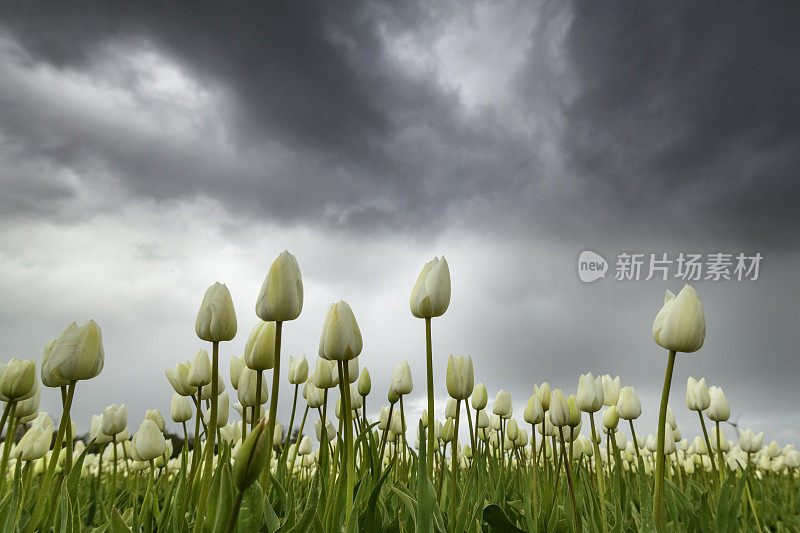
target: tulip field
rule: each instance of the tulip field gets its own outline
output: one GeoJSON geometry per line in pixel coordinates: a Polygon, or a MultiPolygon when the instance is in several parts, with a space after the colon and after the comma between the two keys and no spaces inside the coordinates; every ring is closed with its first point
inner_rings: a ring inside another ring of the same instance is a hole
{"type": "Polygon", "coordinates": [[[45,348],[40,361],[15,357],[0,365],[3,440],[0,464],[0,523],[5,531],[340,532],[455,532],[800,531],[800,501],[795,501],[800,455],[792,444],[764,443],[764,433],[730,426],[730,405],[721,387],[691,377],[685,385],[671,382],[679,354],[696,352],[703,347],[706,327],[703,305],[697,292],[688,284],[676,295],[668,291],[662,307],[654,306],[653,351],[663,354],[664,383],[657,427],[652,434],[637,424],[643,410],[634,386],[609,375],[578,375],[571,390],[552,389],[545,380],[530,384],[530,398],[516,400],[502,390],[492,391],[475,379],[471,357],[451,354],[435,340],[450,302],[450,270],[444,257],[426,263],[410,295],[410,310],[426,333],[426,345],[406,347],[425,355],[427,407],[421,418],[411,417],[404,404],[414,389],[408,362],[400,361],[390,383],[373,384],[368,370],[358,359],[364,345],[355,314],[345,300],[329,305],[314,360],[281,353],[281,344],[303,307],[303,283],[296,257],[283,251],[269,269],[260,292],[243,356],[224,352],[239,330],[231,296],[226,286],[215,282],[203,296],[194,329],[202,347],[191,361],[170,361],[166,373],[154,375],[172,397],[170,417],[179,429],[178,439],[167,438],[164,414],[149,410],[143,420],[128,421],[126,405],[97,406],[87,443],[77,439],[70,408],[84,380],[101,379],[105,353],[98,323],[71,324],[45,348]],[[63,410],[50,414],[38,410],[43,387],[60,390],[63,410]],[[449,400],[442,421],[434,415],[434,383],[446,384],[449,400]],[[679,409],[692,415],[693,427],[678,427],[674,415],[679,409]],[[433,362],[447,359],[447,375],[433,375],[433,362]],[[278,412],[280,398],[291,399],[291,411],[278,412]],[[220,367],[222,353],[231,364],[220,367]]]}

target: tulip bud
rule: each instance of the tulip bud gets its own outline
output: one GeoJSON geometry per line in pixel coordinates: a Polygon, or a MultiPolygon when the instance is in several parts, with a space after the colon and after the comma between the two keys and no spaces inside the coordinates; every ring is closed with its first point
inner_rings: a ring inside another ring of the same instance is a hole
{"type": "Polygon", "coordinates": [[[102,432],[106,435],[113,437],[122,432],[127,427],[127,414],[126,405],[124,404],[118,407],[115,403],[103,409],[102,423],[102,432]]]}
{"type": "Polygon", "coordinates": [[[449,398],[446,403],[445,412],[445,418],[456,418],[456,400],[453,398],[449,398]]]}
{"type": "MultiPolygon", "coordinates": [[[[219,395],[217,402],[217,412],[216,427],[221,427],[227,425],[229,417],[230,406],[229,405],[229,397],[227,393],[223,393],[219,395]]],[[[210,425],[211,419],[211,411],[209,408],[205,413],[204,418],[206,425],[210,425]]]]}
{"type": "Polygon", "coordinates": [[[510,394],[501,389],[498,393],[493,404],[493,413],[503,418],[510,418],[512,414],[513,410],[510,394]]]}
{"type": "Polygon", "coordinates": [[[316,368],[313,376],[312,377],[316,387],[322,389],[327,389],[335,386],[333,375],[333,365],[328,361],[322,358],[318,358],[316,368]]]}
{"type": "MultiPolygon", "coordinates": [[[[195,394],[197,391],[197,387],[189,384],[190,363],[188,361],[185,363],[178,363],[174,369],[166,369],[165,372],[167,378],[175,391],[182,396],[189,396],[195,394]]],[[[209,363],[208,369],[210,377],[210,361],[209,363]]],[[[208,361],[208,357],[206,353],[206,361],[208,361]]]]}
{"type": "Polygon", "coordinates": [[[702,411],[708,408],[710,404],[710,397],[705,378],[698,381],[691,377],[687,381],[687,394],[686,392],[687,407],[691,410],[698,411],[702,411]]]}
{"type": "Polygon", "coordinates": [[[324,391],[316,386],[312,380],[309,380],[305,385],[303,395],[307,402],[309,408],[313,409],[321,406],[324,402],[324,391]]]}
{"type": "Polygon", "coordinates": [[[762,448],[763,444],[764,435],[763,431],[756,435],[750,428],[740,432],[739,445],[742,450],[748,453],[756,453],[762,448]]]}
{"type": "Polygon", "coordinates": [[[411,393],[413,389],[413,383],[409,365],[407,361],[403,360],[397,366],[391,381],[390,388],[396,394],[399,396],[405,395],[411,393]]]}
{"type": "Polygon", "coordinates": [[[530,424],[540,424],[544,418],[544,413],[538,396],[535,392],[530,398],[528,403],[525,409],[523,417],[526,422],[530,424]]]}
{"type": "Polygon", "coordinates": [[[284,251],[274,260],[262,285],[256,304],[256,314],[266,322],[282,322],[296,319],[302,311],[303,303],[303,284],[298,264],[295,257],[289,251],[284,251]]]}
{"type": "Polygon", "coordinates": [[[265,370],[273,368],[275,364],[275,338],[276,326],[275,322],[259,322],[254,327],[246,343],[245,350],[243,357],[246,365],[255,370],[265,370]]]}
{"type": "Polygon", "coordinates": [[[548,411],[550,407],[551,399],[551,394],[550,387],[548,382],[544,382],[539,386],[538,390],[540,398],[540,402],[544,411],[548,411]]]}
{"type": "Polygon", "coordinates": [[[34,384],[32,388],[35,391],[32,396],[21,400],[17,400],[16,407],[16,411],[15,415],[20,418],[20,423],[26,423],[26,418],[30,418],[32,419],[36,417],[38,411],[41,398],[41,390],[38,384],[38,381],[34,379],[34,384]]]}
{"type": "Polygon", "coordinates": [[[410,306],[412,315],[418,318],[431,318],[443,315],[449,306],[451,293],[450,273],[448,265],[444,257],[440,259],[437,257],[425,264],[411,293],[410,306]]]}
{"type": "Polygon", "coordinates": [[[271,444],[267,440],[266,422],[262,418],[249,434],[236,453],[232,470],[232,475],[234,482],[239,490],[243,491],[249,487],[258,477],[265,467],[271,444]]]}
{"type": "Polygon", "coordinates": [[[514,441],[518,437],[519,429],[516,420],[510,419],[506,426],[506,435],[510,441],[514,441]]]}
{"type": "Polygon", "coordinates": [[[617,428],[619,420],[619,416],[617,412],[616,405],[607,408],[603,413],[602,418],[602,422],[605,428],[609,430],[613,430],[617,428]]]}
{"type": "Polygon", "coordinates": [[[162,433],[165,429],[165,423],[164,419],[162,415],[158,409],[152,409],[146,411],[145,418],[151,420],[156,423],[157,426],[162,433]]]}
{"type": "Polygon", "coordinates": [[[577,406],[582,412],[593,413],[599,410],[603,404],[603,387],[601,377],[595,380],[591,373],[580,376],[577,394],[577,406]]]}
{"type": "MultiPolygon", "coordinates": [[[[213,384],[209,383],[201,387],[201,400],[210,400],[212,397],[212,385],[213,384]]],[[[221,375],[218,373],[217,388],[217,396],[221,395],[225,390],[225,383],[221,375]]]]}
{"type": "Polygon", "coordinates": [[[53,427],[43,427],[39,425],[32,425],[26,432],[20,440],[15,449],[14,456],[18,457],[20,461],[31,461],[39,459],[45,456],[49,450],[51,443],[53,427]]]}
{"type": "Polygon", "coordinates": [[[91,320],[79,328],[74,322],[68,326],[55,342],[42,372],[48,376],[46,381],[52,383],[60,383],[81,380],[88,380],[100,374],[104,364],[104,352],[100,327],[92,320],[91,320]]]}
{"type": "Polygon", "coordinates": [[[36,380],[35,362],[31,361],[25,361],[18,357],[14,357],[7,364],[0,375],[0,398],[5,401],[10,401],[23,400],[32,396],[35,392],[34,384],[36,380]]]}
{"type": "Polygon", "coordinates": [[[212,366],[207,352],[201,349],[197,353],[191,366],[188,373],[187,380],[188,384],[193,387],[201,387],[211,383],[212,377],[212,366]]]}
{"type": "Polygon", "coordinates": [[[166,449],[166,442],[163,434],[157,423],[150,418],[145,418],[133,438],[132,444],[140,461],[150,461],[156,459],[164,453],[166,449]]]}
{"type": "Polygon", "coordinates": [[[570,395],[567,400],[570,411],[570,417],[568,425],[573,428],[577,427],[581,422],[581,413],[577,406],[577,400],[575,395],[570,395]]]}
{"type": "Polygon", "coordinates": [[[307,379],[309,370],[307,360],[305,356],[301,356],[298,360],[293,357],[290,357],[288,378],[290,383],[294,385],[304,384],[307,379]]]}
{"type": "Polygon", "coordinates": [[[441,434],[441,438],[445,443],[449,443],[453,440],[455,432],[453,419],[447,419],[445,423],[442,428],[441,434]]]}
{"type": "Polygon", "coordinates": [[[483,383],[478,383],[475,387],[472,394],[471,401],[473,409],[479,411],[485,409],[487,405],[488,401],[488,393],[486,388],[483,383]]]}
{"type": "Polygon", "coordinates": [[[188,398],[189,397],[178,395],[180,394],[174,392],[171,403],[171,417],[175,423],[180,423],[185,422],[191,419],[193,415],[192,404],[188,398]]]}
{"type": "Polygon", "coordinates": [[[363,345],[362,337],[354,313],[348,304],[343,300],[329,306],[325,318],[319,344],[319,356],[325,359],[346,361],[355,358],[361,353],[363,345]]]}
{"type": "Polygon", "coordinates": [[[370,375],[366,366],[362,371],[358,381],[358,394],[361,396],[368,396],[371,391],[371,380],[370,375]]]}
{"type": "Polygon", "coordinates": [[[720,428],[719,435],[720,435],[719,444],[717,440],[717,435],[716,431],[709,432],[709,439],[712,447],[714,451],[719,451],[728,452],[730,449],[730,444],[724,432],[720,428]]]}
{"type": "Polygon", "coordinates": [[[91,421],[90,432],[90,439],[95,440],[95,443],[99,445],[105,444],[111,441],[111,436],[105,435],[102,431],[102,426],[103,424],[102,415],[92,415],[91,421]]]}
{"type": "Polygon", "coordinates": [[[260,397],[256,399],[257,378],[260,371],[253,370],[245,366],[241,372],[239,378],[239,387],[237,394],[240,403],[246,407],[252,407],[266,403],[268,395],[266,383],[262,383],[260,397]]]}
{"type": "Polygon", "coordinates": [[[652,331],[655,342],[666,349],[678,352],[691,353],[700,349],[704,341],[706,330],[705,318],[702,304],[697,293],[688,283],[680,292],[677,297],[670,291],[666,291],[664,304],[654,320],[652,331]]]}
{"type": "Polygon", "coordinates": [[[299,455],[306,455],[310,454],[313,450],[312,443],[308,436],[303,436],[299,446],[297,450],[299,455]]]}
{"type": "Polygon", "coordinates": [[[226,285],[216,282],[207,289],[202,302],[197,316],[195,328],[197,336],[203,340],[211,342],[229,341],[233,339],[237,332],[237,321],[231,295],[226,285]]]}
{"type": "Polygon", "coordinates": [[[620,391],[619,399],[617,405],[617,411],[620,418],[624,420],[633,420],[637,418],[641,415],[641,404],[638,396],[632,386],[625,386],[620,391]]]}
{"type": "Polygon", "coordinates": [[[490,421],[485,409],[483,409],[478,411],[476,418],[476,426],[479,428],[490,428],[490,421]]]}
{"type": "Polygon", "coordinates": [[[49,361],[52,354],[52,350],[58,339],[55,339],[46,345],[43,351],[43,356],[40,371],[40,377],[42,382],[45,386],[55,388],[65,386],[70,383],[51,374],[49,367],[49,361]]]}
{"type": "Polygon", "coordinates": [[[713,386],[709,389],[710,403],[707,413],[708,418],[715,421],[725,421],[729,419],[730,415],[730,408],[724,393],[721,388],[713,386]]]}
{"type": "Polygon", "coordinates": [[[603,394],[603,401],[604,405],[610,407],[615,406],[618,400],[621,385],[619,375],[612,379],[610,375],[606,374],[602,376],[603,394]]]}
{"type": "Polygon", "coordinates": [[[570,411],[569,406],[560,389],[554,389],[550,397],[550,402],[549,417],[552,424],[556,427],[562,427],[567,426],[570,420],[570,411]]]}
{"type": "MultiPolygon", "coordinates": [[[[334,427],[330,421],[326,419],[325,424],[326,436],[328,441],[333,440],[336,436],[336,431],[334,427]]],[[[315,423],[315,429],[318,442],[322,442],[322,422],[320,418],[315,423]]]]}
{"type": "Polygon", "coordinates": [[[240,357],[233,355],[229,367],[230,379],[234,390],[238,390],[239,385],[238,382],[240,374],[241,376],[242,369],[245,365],[243,357],[240,357]]]}
{"type": "Polygon", "coordinates": [[[451,355],[447,362],[446,383],[448,392],[451,397],[456,399],[463,400],[469,398],[473,391],[474,383],[473,363],[470,357],[465,358],[461,356],[455,356],[451,355]]]}

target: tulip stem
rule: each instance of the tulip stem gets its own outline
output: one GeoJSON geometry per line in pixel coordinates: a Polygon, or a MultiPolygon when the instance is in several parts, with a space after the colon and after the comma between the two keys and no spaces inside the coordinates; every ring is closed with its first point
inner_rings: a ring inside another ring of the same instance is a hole
{"type": "Polygon", "coordinates": [[[213,341],[212,346],[211,406],[210,407],[210,418],[206,435],[206,440],[205,461],[202,476],[202,481],[199,499],[197,503],[197,514],[194,531],[198,533],[202,530],[205,517],[206,502],[210,488],[212,473],[214,449],[215,445],[217,420],[218,398],[218,377],[219,341],[213,341]]]}
{"type": "MultiPolygon", "coordinates": [[[[65,439],[66,443],[66,467],[64,470],[65,474],[70,471],[72,466],[72,455],[73,443],[74,437],[72,433],[72,427],[71,418],[72,417],[68,418],[68,422],[65,439]]],[[[67,389],[66,385],[61,387],[60,386],[62,398],[62,408],[66,399],[67,389]]]]}
{"type": "Polygon", "coordinates": [[[535,433],[535,424],[531,423],[531,444],[532,448],[531,452],[532,464],[532,481],[531,490],[533,503],[537,513],[538,513],[538,483],[537,460],[536,440],[535,433]]]}
{"type": "Polygon", "coordinates": [[[289,472],[289,479],[291,479],[294,469],[295,462],[297,454],[299,449],[299,445],[302,440],[302,433],[309,409],[309,406],[307,405],[304,412],[298,432],[298,438],[296,439],[294,451],[293,452],[291,466],[289,472]]]}
{"type": "Polygon", "coordinates": [[[0,433],[2,433],[2,431],[5,426],[6,421],[8,416],[11,405],[12,402],[6,402],[5,406],[3,410],[2,416],[0,419],[0,433]]]}
{"type": "Polygon", "coordinates": [[[698,411],[699,416],[702,430],[707,448],[708,455],[709,455],[713,473],[716,480],[718,478],[716,466],[714,457],[713,452],[707,430],[704,420],[702,411],[698,411]]]}
{"type": "Polygon", "coordinates": [[[460,406],[461,400],[457,398],[456,402],[455,425],[453,438],[451,444],[451,466],[452,472],[451,495],[451,515],[450,520],[452,533],[456,532],[457,485],[458,453],[457,448],[460,412],[460,406]]]}
{"type": "Polygon", "coordinates": [[[563,427],[559,427],[559,433],[561,444],[561,453],[563,456],[564,465],[570,494],[574,517],[575,526],[575,530],[580,533],[581,529],[581,525],[574,493],[574,491],[571,474],[571,470],[565,444],[564,445],[563,427]]]}
{"type": "Polygon", "coordinates": [[[391,421],[394,404],[392,403],[390,407],[385,428],[384,428],[380,443],[379,454],[379,464],[382,468],[383,462],[384,454],[388,431],[391,424],[391,421]]]}
{"type": "Polygon", "coordinates": [[[352,441],[353,429],[350,421],[351,413],[350,385],[349,376],[349,361],[344,361],[339,363],[342,370],[344,380],[342,384],[343,388],[343,401],[342,410],[345,435],[345,440],[344,444],[345,448],[346,472],[346,493],[345,526],[349,525],[351,515],[353,506],[353,494],[355,473],[354,468],[353,443],[352,441]]]}
{"type": "MultiPolygon", "coordinates": [[[[242,426],[242,432],[241,441],[244,442],[247,436],[248,417],[247,416],[249,408],[243,404],[242,409],[242,419],[243,417],[242,426]]],[[[251,416],[252,419],[252,413],[251,416]]]]}
{"type": "MultiPolygon", "coordinates": [[[[49,487],[53,479],[60,449],[62,445],[66,430],[66,426],[69,420],[69,414],[74,394],[76,381],[71,381],[68,387],[67,395],[65,400],[61,418],[53,449],[47,469],[41,482],[36,501],[33,508],[33,513],[26,528],[26,533],[33,533],[37,528],[42,518],[42,514],[47,507],[46,502],[49,495],[49,487]]],[[[60,486],[56,486],[56,497],[59,490],[60,486]]]]}
{"type": "Polygon", "coordinates": [[[666,521],[665,498],[664,494],[665,488],[665,483],[664,479],[666,458],[664,450],[665,448],[665,434],[666,415],[673,372],[676,353],[675,350],[670,350],[663,388],[659,416],[657,439],[657,452],[655,482],[654,499],[654,520],[656,528],[660,533],[666,530],[666,521]]]}
{"type": "MultiPolygon", "coordinates": [[[[282,328],[282,321],[275,321],[275,334],[274,363],[273,371],[272,388],[268,422],[267,423],[267,447],[265,465],[267,471],[271,471],[271,463],[273,448],[278,396],[280,379],[280,355],[282,328]]],[[[270,478],[266,473],[263,477],[265,483],[263,484],[265,496],[269,496],[269,482],[270,478]]],[[[260,398],[257,393],[257,402],[260,398]]]]}
{"type": "Polygon", "coordinates": [[[296,384],[295,387],[294,396],[291,413],[286,440],[286,446],[290,445],[293,426],[293,422],[295,417],[296,408],[298,392],[299,388],[299,384],[296,384]]]}
{"type": "Polygon", "coordinates": [[[604,470],[602,466],[598,441],[599,441],[599,435],[595,429],[594,412],[589,413],[592,434],[591,438],[594,450],[595,466],[595,473],[597,478],[600,506],[602,521],[602,528],[603,532],[607,532],[607,515],[605,501],[604,470]]]}
{"type": "MultiPolygon", "coordinates": [[[[258,408],[260,412],[261,387],[262,388],[263,370],[257,370],[256,373],[256,397],[255,395],[257,406],[252,409],[254,409],[253,413],[255,414],[255,409],[258,408]]],[[[254,431],[257,420],[255,416],[251,416],[251,432],[254,431]]]]}
{"type": "Polygon", "coordinates": [[[113,456],[113,472],[112,477],[111,496],[112,506],[113,504],[116,490],[117,474],[117,453],[116,438],[116,434],[112,436],[113,456]]]}
{"type": "Polygon", "coordinates": [[[7,475],[7,467],[8,459],[10,454],[11,446],[15,438],[17,430],[18,417],[15,416],[17,404],[17,400],[9,400],[10,410],[8,417],[9,421],[8,431],[6,433],[2,456],[2,460],[0,462],[0,494],[3,493],[7,475]]]}
{"type": "Polygon", "coordinates": [[[433,465],[434,459],[433,457],[435,444],[434,425],[434,397],[433,374],[432,340],[431,333],[431,317],[425,317],[426,331],[426,345],[427,383],[428,405],[427,409],[428,421],[428,430],[427,463],[427,473],[429,478],[433,481],[433,465]]]}
{"type": "Polygon", "coordinates": [[[632,436],[632,439],[634,446],[637,458],[637,470],[639,467],[639,463],[642,463],[642,460],[634,427],[633,420],[634,419],[630,419],[629,422],[630,427],[632,436]]]}
{"type": "Polygon", "coordinates": [[[722,482],[725,475],[725,471],[723,454],[721,440],[720,430],[720,426],[719,421],[715,421],[716,429],[716,438],[717,450],[719,462],[719,475],[720,489],[722,486],[722,482]]]}

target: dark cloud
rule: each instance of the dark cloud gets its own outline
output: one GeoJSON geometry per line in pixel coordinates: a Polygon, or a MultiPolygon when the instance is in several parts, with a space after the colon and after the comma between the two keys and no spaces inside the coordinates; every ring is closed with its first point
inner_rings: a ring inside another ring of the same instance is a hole
{"type": "Polygon", "coordinates": [[[627,217],[645,214],[670,224],[673,229],[689,232],[701,224],[711,236],[736,235],[745,240],[796,240],[800,194],[797,170],[800,166],[800,91],[800,14],[795,4],[779,3],[768,6],[752,2],[731,4],[707,3],[626,3],[615,7],[578,1],[567,45],[570,59],[580,77],[581,93],[567,109],[568,122],[563,144],[572,169],[605,204],[616,205],[627,217]]]}

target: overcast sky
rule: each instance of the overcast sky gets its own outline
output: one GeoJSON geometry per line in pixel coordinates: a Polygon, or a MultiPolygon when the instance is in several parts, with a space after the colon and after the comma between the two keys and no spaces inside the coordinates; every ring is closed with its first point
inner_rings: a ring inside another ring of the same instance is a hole
{"type": "MultiPolygon", "coordinates": [[[[73,410],[80,431],[88,431],[90,415],[113,403],[127,403],[131,432],[149,407],[168,413],[172,392],[163,370],[209,346],[195,337],[194,320],[205,289],[216,280],[228,284],[236,307],[240,333],[220,349],[225,378],[230,355],[240,355],[256,319],[254,304],[270,263],[285,248],[297,256],[305,286],[305,311],[284,328],[284,373],[289,354],[315,357],[326,304],[344,298],[354,309],[365,341],[360,363],[370,368],[373,386],[369,412],[377,411],[397,362],[408,359],[416,386],[407,406],[416,415],[425,403],[424,323],[409,314],[409,294],[424,261],[444,253],[453,276],[450,310],[432,323],[437,399],[443,417],[445,365],[449,353],[469,354],[492,399],[500,387],[511,392],[517,419],[538,381],[574,393],[581,372],[610,373],[638,390],[644,408],[639,434],[654,431],[667,354],[651,340],[651,325],[667,290],[679,291],[682,279],[613,280],[619,252],[762,254],[758,280],[693,281],[705,305],[708,333],[701,351],[677,357],[671,400],[684,436],[698,434],[696,415],[685,407],[685,382],[689,374],[723,387],[738,423],[766,432],[767,440],[800,443],[798,325],[800,230],[800,10],[796,3],[702,3],[347,2],[273,2],[227,11],[218,4],[103,3],[72,5],[7,1],[0,10],[0,325],[4,359],[19,356],[40,360],[43,347],[70,323],[94,318],[103,329],[106,358],[101,376],[78,385],[73,410]],[[607,278],[586,285],[578,278],[577,255],[589,248],[610,261],[607,278]]],[[[41,408],[57,416],[61,408],[58,390],[45,390],[41,408]]],[[[284,375],[279,418],[286,424],[292,395],[284,375]]]]}

